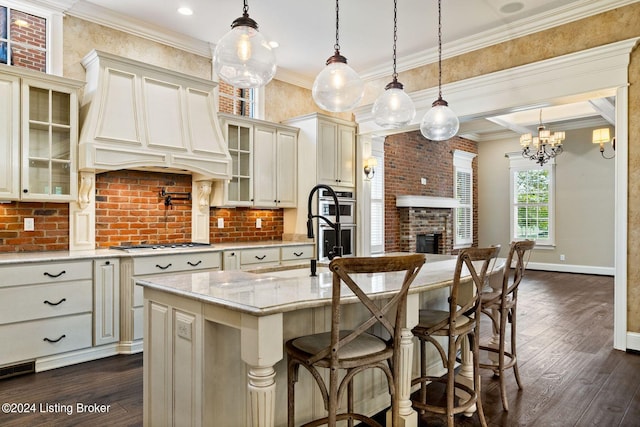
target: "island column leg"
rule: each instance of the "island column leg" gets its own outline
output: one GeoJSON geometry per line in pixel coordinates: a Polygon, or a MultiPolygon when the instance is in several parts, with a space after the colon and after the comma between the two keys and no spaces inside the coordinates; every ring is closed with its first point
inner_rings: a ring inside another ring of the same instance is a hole
{"type": "Polygon", "coordinates": [[[247,388],[249,403],[248,425],[256,427],[275,427],[275,406],[276,386],[274,365],[283,358],[283,318],[282,313],[259,317],[246,314],[242,314],[241,325],[241,358],[249,367],[247,378],[247,388]]]}
{"type": "MultiPolygon", "coordinates": [[[[400,359],[400,373],[401,377],[399,390],[397,390],[399,402],[399,408],[401,427],[418,427],[418,418],[417,413],[412,407],[412,403],[410,399],[413,361],[413,350],[414,344],[411,329],[418,323],[419,309],[419,294],[410,294],[407,298],[407,305],[405,325],[401,332],[400,359]]],[[[387,410],[387,425],[391,425],[391,410],[387,410]]]]}

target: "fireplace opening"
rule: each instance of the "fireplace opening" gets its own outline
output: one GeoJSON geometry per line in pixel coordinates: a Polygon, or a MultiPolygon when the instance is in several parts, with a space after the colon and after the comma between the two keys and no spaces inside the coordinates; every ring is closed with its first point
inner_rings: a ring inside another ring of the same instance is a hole
{"type": "Polygon", "coordinates": [[[442,235],[441,233],[435,233],[431,234],[418,234],[416,237],[416,253],[440,254],[439,248],[442,235]]]}

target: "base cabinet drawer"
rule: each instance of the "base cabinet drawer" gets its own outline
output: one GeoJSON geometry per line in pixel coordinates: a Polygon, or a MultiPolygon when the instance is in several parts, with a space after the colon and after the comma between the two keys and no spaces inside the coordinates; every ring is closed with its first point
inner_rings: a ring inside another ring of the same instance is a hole
{"type": "Polygon", "coordinates": [[[249,265],[253,266],[256,264],[261,264],[274,263],[278,264],[280,261],[280,248],[265,248],[263,249],[245,249],[241,251],[241,266],[245,266],[249,265]]]}
{"type": "Polygon", "coordinates": [[[2,279],[0,282],[0,287],[20,285],[42,284],[46,284],[87,279],[91,281],[93,272],[92,261],[73,261],[61,263],[28,263],[17,265],[0,267],[0,276],[2,279]]]}
{"type": "Polygon", "coordinates": [[[58,317],[0,326],[0,342],[4,348],[0,353],[0,365],[8,364],[50,355],[91,347],[92,343],[92,313],[87,313],[70,316],[58,317]]]}
{"type": "Polygon", "coordinates": [[[92,311],[93,302],[92,285],[90,281],[80,281],[64,283],[43,285],[21,286],[6,288],[0,288],[0,324],[13,323],[92,311]]]}
{"type": "Polygon", "coordinates": [[[138,276],[152,274],[161,274],[173,272],[183,271],[221,268],[222,264],[221,259],[221,254],[218,252],[200,252],[198,253],[165,255],[146,257],[142,257],[134,259],[134,268],[133,275],[138,276]]]}
{"type": "Polygon", "coordinates": [[[314,245],[309,245],[285,246],[281,248],[281,257],[283,262],[291,261],[304,260],[308,260],[314,258],[314,245]]]}

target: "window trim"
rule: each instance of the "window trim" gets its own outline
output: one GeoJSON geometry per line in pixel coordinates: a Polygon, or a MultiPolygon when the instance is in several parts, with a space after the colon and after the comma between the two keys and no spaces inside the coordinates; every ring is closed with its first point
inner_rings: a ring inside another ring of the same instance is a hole
{"type": "Polygon", "coordinates": [[[510,228],[509,232],[510,240],[522,240],[516,236],[515,211],[517,207],[515,192],[514,176],[516,172],[531,170],[549,170],[549,201],[548,205],[549,219],[549,238],[542,240],[536,239],[536,248],[540,249],[547,248],[553,248],[556,246],[555,237],[555,209],[556,163],[553,157],[545,164],[541,166],[531,160],[523,158],[521,152],[504,154],[509,158],[509,199],[510,221],[510,228]]]}
{"type": "Polygon", "coordinates": [[[477,154],[460,150],[453,150],[453,165],[454,169],[453,174],[453,181],[454,198],[458,201],[457,188],[458,172],[468,173],[470,177],[470,184],[469,188],[470,194],[470,204],[467,206],[463,206],[454,209],[453,228],[453,239],[454,237],[453,248],[455,249],[472,246],[474,239],[474,229],[473,225],[474,211],[473,207],[474,195],[474,179],[472,163],[477,154]],[[469,226],[470,234],[470,239],[459,239],[457,231],[458,225],[457,220],[458,216],[456,211],[461,208],[470,209],[470,222],[469,226]]]}
{"type": "Polygon", "coordinates": [[[46,73],[63,76],[63,11],[52,7],[51,8],[35,6],[31,3],[24,2],[17,0],[1,0],[0,5],[26,13],[40,17],[46,20],[46,73]]]}

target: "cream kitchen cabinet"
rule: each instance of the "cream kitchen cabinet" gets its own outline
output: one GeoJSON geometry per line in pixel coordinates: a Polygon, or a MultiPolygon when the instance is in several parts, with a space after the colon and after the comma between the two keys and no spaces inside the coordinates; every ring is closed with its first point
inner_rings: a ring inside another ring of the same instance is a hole
{"type": "Polygon", "coordinates": [[[135,279],[151,275],[174,273],[202,270],[217,270],[222,268],[222,258],[220,252],[206,252],[177,253],[162,255],[141,256],[128,258],[124,257],[120,259],[120,281],[121,285],[120,302],[121,311],[120,344],[119,352],[124,353],[134,353],[142,350],[142,343],[144,322],[143,313],[143,292],[140,286],[135,285],[135,279]]]}
{"type": "Polygon", "coordinates": [[[300,244],[302,245],[286,246],[281,247],[281,262],[283,265],[294,264],[313,259],[315,255],[314,249],[315,245],[313,244],[300,244]]]}
{"type": "Polygon", "coordinates": [[[93,314],[94,318],[94,346],[113,343],[119,341],[120,333],[120,295],[119,258],[104,259],[94,260],[94,283],[93,304],[94,310],[93,314]]]}
{"type": "Polygon", "coordinates": [[[49,362],[43,362],[46,369],[66,365],[65,360],[79,361],[82,357],[77,354],[92,346],[92,328],[93,290],[92,283],[93,269],[91,260],[29,263],[0,266],[0,342],[11,345],[4,345],[0,355],[0,367],[20,363],[34,363],[35,369],[40,371],[39,364],[44,357],[53,356],[49,362]]]}
{"type": "Polygon", "coordinates": [[[240,254],[240,268],[244,270],[265,267],[278,266],[280,263],[280,247],[271,247],[268,248],[243,249],[240,254]]]}
{"type": "Polygon", "coordinates": [[[279,207],[284,208],[297,207],[297,141],[298,129],[269,122],[220,113],[220,118],[223,124],[223,132],[227,140],[230,154],[232,158],[232,179],[227,183],[220,183],[214,192],[213,206],[245,206],[265,208],[279,207]]]}
{"type": "Polygon", "coordinates": [[[0,142],[0,165],[2,169],[0,177],[0,198],[11,200],[46,201],[68,202],[77,199],[77,162],[76,155],[78,140],[78,102],[77,91],[85,83],[21,68],[0,65],[0,122],[2,126],[0,142]]]}
{"type": "Polygon", "coordinates": [[[267,208],[272,207],[289,208],[296,207],[297,177],[297,129],[270,126],[259,124],[254,127],[254,206],[267,208]]]}
{"type": "Polygon", "coordinates": [[[355,187],[355,158],[356,136],[356,124],[351,122],[316,113],[298,117],[283,122],[300,128],[299,144],[301,150],[299,154],[300,159],[299,166],[301,173],[311,175],[314,170],[313,185],[318,184],[350,188],[355,187]]]}

